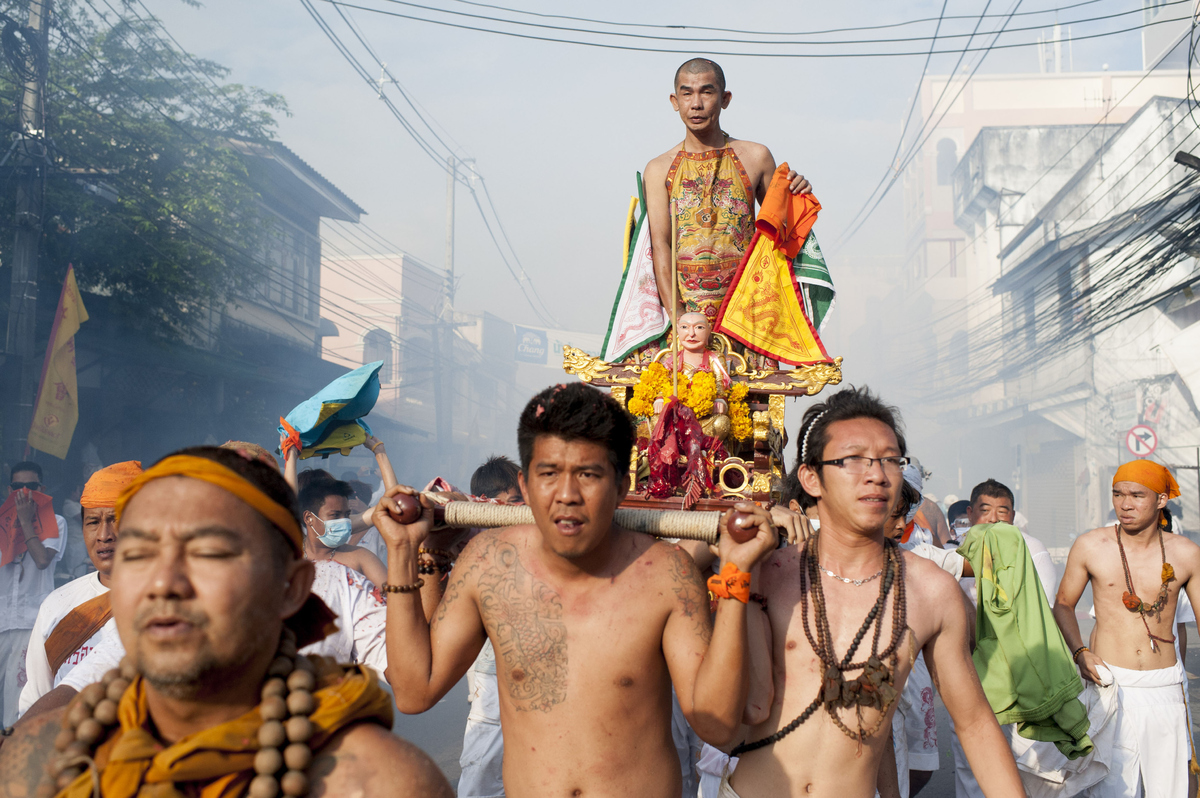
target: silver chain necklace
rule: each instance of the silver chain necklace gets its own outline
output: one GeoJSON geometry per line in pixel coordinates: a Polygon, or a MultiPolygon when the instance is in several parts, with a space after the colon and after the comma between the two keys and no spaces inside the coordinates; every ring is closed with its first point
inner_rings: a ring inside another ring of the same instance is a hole
{"type": "Polygon", "coordinates": [[[883,567],[874,574],[868,577],[861,579],[852,579],[841,576],[828,569],[823,566],[818,566],[823,573],[846,584],[851,584],[857,587],[868,583],[881,576],[883,572],[883,567]]]}

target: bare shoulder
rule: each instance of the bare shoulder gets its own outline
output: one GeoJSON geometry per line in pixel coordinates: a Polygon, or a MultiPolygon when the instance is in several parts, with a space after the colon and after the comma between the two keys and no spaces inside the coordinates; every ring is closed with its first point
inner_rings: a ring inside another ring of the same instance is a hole
{"type": "Polygon", "coordinates": [[[61,728],[65,708],[60,708],[17,723],[13,735],[6,739],[0,749],[0,771],[4,776],[0,781],[0,798],[31,798],[37,793],[37,788],[45,773],[45,769],[55,754],[54,741],[61,728]]]}
{"type": "Polygon", "coordinates": [[[453,793],[445,777],[430,758],[415,746],[375,723],[359,723],[341,731],[316,755],[309,770],[313,783],[311,794],[315,796],[329,795],[392,796],[413,796],[417,798],[451,798],[453,793]]]}
{"type": "Polygon", "coordinates": [[[1103,543],[1106,537],[1113,537],[1113,527],[1102,527],[1090,530],[1078,536],[1070,548],[1069,557],[1075,558],[1082,557],[1086,558],[1098,546],[1103,543]]]}
{"type": "Polygon", "coordinates": [[[646,190],[659,189],[666,192],[666,177],[678,149],[673,149],[650,160],[643,171],[643,184],[646,190]]]}
{"type": "Polygon", "coordinates": [[[1200,546],[1183,536],[1176,534],[1164,534],[1164,543],[1167,550],[1169,559],[1177,563],[1186,563],[1194,568],[1200,564],[1200,546]]]}
{"type": "Polygon", "coordinates": [[[731,138],[729,144],[747,167],[751,165],[766,167],[774,167],[774,159],[772,153],[766,145],[747,140],[731,138]]]}
{"type": "Polygon", "coordinates": [[[955,603],[960,603],[961,588],[957,580],[931,560],[907,551],[902,551],[905,570],[905,588],[907,594],[923,604],[922,612],[935,613],[952,599],[955,603]]]}
{"type": "Polygon", "coordinates": [[[668,579],[677,584],[688,583],[704,584],[704,580],[692,557],[679,545],[651,538],[645,535],[630,533],[634,538],[649,538],[650,543],[640,555],[639,561],[645,562],[648,570],[652,569],[656,574],[668,579]]]}
{"type": "Polygon", "coordinates": [[[760,564],[759,578],[760,586],[764,595],[771,596],[781,588],[794,587],[798,585],[799,561],[802,546],[787,546],[772,553],[760,564]]]}

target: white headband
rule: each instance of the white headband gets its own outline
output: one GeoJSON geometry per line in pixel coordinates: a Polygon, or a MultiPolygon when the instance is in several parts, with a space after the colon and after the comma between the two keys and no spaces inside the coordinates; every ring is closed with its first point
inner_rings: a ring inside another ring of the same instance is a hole
{"type": "Polygon", "coordinates": [[[825,410],[815,416],[810,423],[806,426],[804,434],[802,438],[802,443],[800,453],[800,459],[797,465],[797,474],[799,466],[805,463],[807,456],[807,451],[809,436],[813,427],[821,418],[830,411],[825,410]]]}

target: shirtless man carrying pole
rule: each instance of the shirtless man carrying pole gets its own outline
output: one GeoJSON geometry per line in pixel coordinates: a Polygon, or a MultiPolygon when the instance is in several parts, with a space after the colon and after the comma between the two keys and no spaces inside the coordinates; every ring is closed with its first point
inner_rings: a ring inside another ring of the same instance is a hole
{"type": "Polygon", "coordinates": [[[1200,596],[1192,577],[1200,571],[1200,547],[1178,534],[1162,534],[1171,529],[1167,501],[1179,495],[1178,486],[1167,469],[1151,461],[1137,460],[1122,465],[1114,476],[1112,496],[1118,524],[1088,531],[1073,543],[1052,611],[1084,679],[1106,685],[1115,681],[1118,692],[1117,734],[1109,776],[1088,793],[1099,798],[1140,795],[1180,798],[1187,794],[1188,760],[1193,757],[1185,701],[1186,675],[1176,657],[1172,629],[1180,590],[1185,590],[1194,607],[1200,596]],[[1083,641],[1075,613],[1076,605],[1089,582],[1092,586],[1096,615],[1092,652],[1083,641]]]}
{"type": "Polygon", "coordinates": [[[671,686],[686,716],[701,738],[721,746],[736,735],[748,691],[746,620],[750,568],[777,545],[767,512],[753,505],[738,505],[759,523],[756,537],[737,545],[724,530],[719,542],[724,560],[744,574],[741,600],[722,599],[713,622],[704,583],[690,557],[675,546],[614,526],[612,515],[627,491],[629,454],[635,438],[631,421],[614,399],[582,383],[551,387],[533,398],[520,416],[521,494],[534,513],[536,524],[484,531],[459,556],[431,626],[412,587],[418,583],[417,553],[432,528],[432,511],[407,527],[392,519],[402,515],[392,497],[412,489],[397,486],[382,499],[374,520],[388,546],[388,628],[389,666],[400,711],[415,713],[429,709],[462,677],[488,638],[495,647],[504,748],[504,781],[507,796],[644,796],[648,798],[679,798],[682,777],[671,734],[671,686]]]}
{"type": "Polygon", "coordinates": [[[906,462],[904,438],[894,411],[865,389],[846,389],[809,408],[801,424],[798,478],[803,491],[816,499],[821,529],[804,545],[776,551],[754,574],[766,601],[758,623],[750,624],[755,673],[745,718],[750,725],[747,743],[734,749],[741,761],[722,785],[721,798],[825,795],[840,798],[868,798],[874,794],[881,758],[888,745],[889,722],[917,654],[921,650],[956,727],[966,753],[989,797],[1024,795],[1015,762],[986,699],[968,651],[968,617],[961,591],[954,578],[929,560],[902,551],[884,537],[884,527],[896,505],[906,462]]]}

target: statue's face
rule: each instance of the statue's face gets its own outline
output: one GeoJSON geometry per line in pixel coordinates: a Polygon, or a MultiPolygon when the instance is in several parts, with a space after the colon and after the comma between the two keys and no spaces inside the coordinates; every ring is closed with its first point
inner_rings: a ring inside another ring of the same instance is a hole
{"type": "Polygon", "coordinates": [[[680,345],[687,352],[695,354],[702,353],[707,347],[711,334],[711,327],[706,315],[699,313],[686,313],[679,320],[680,345]]]}

